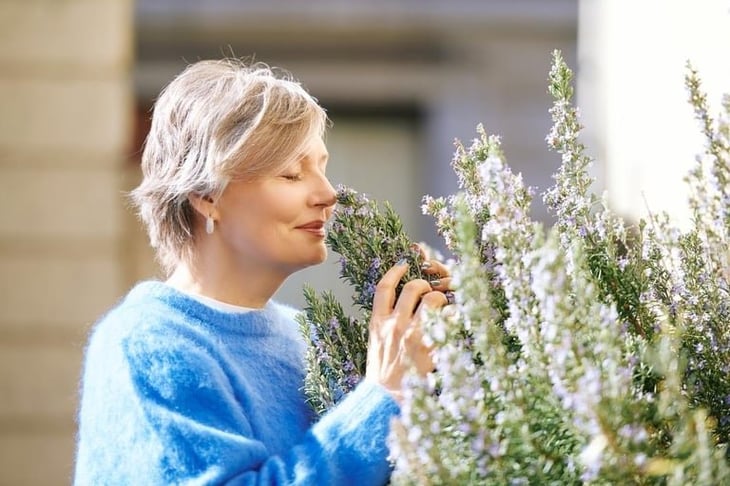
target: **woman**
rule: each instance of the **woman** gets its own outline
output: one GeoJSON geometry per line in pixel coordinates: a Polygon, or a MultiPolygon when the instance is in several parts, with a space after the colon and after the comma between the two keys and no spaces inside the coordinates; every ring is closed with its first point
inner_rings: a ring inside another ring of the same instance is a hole
{"type": "MultiPolygon", "coordinates": [[[[291,310],[270,300],[289,274],[326,259],[325,225],[335,205],[335,192],[325,176],[328,155],[322,138],[327,120],[324,111],[298,83],[259,64],[249,66],[231,59],[193,63],[164,89],[156,103],[142,161],[144,179],[132,196],[168,279],[140,283],[94,327],[86,353],[82,386],[75,482],[79,485],[258,484],[383,484],[389,477],[386,440],[390,420],[397,415],[402,376],[409,365],[427,373],[432,364],[418,329],[420,311],[445,305],[444,278],[436,289],[424,280],[408,281],[396,302],[394,289],[408,268],[402,262],[389,270],[379,284],[374,300],[366,376],[350,395],[316,423],[302,395],[304,346],[291,310]]],[[[429,271],[444,273],[443,265],[431,260],[429,271]]]]}

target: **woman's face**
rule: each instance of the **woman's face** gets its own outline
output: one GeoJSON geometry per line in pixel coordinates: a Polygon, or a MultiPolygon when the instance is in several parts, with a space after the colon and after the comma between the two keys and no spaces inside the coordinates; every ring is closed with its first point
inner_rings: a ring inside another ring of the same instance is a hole
{"type": "Polygon", "coordinates": [[[215,230],[222,239],[224,251],[230,252],[230,257],[246,266],[263,266],[288,275],[300,269],[323,262],[327,256],[324,225],[331,216],[336,200],[336,192],[324,174],[329,156],[321,136],[314,136],[301,159],[281,173],[260,177],[253,181],[230,181],[217,204],[218,216],[215,230]]]}

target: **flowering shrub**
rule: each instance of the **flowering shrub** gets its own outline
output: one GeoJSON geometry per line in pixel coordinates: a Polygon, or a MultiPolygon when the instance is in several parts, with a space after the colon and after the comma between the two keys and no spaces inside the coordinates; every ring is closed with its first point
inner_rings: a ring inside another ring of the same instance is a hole
{"type": "Polygon", "coordinates": [[[362,312],[358,319],[349,317],[331,292],[324,292],[319,297],[313,289],[305,286],[304,293],[306,304],[304,314],[299,317],[301,330],[311,344],[306,357],[308,371],[305,381],[305,393],[309,402],[318,413],[322,413],[336,403],[359,382],[365,371],[368,339],[368,326],[376,285],[388,269],[403,258],[409,261],[409,270],[395,291],[399,294],[405,282],[417,278],[422,278],[419,253],[403,230],[402,221],[386,201],[381,209],[375,201],[342,185],[338,190],[338,203],[326,241],[329,247],[340,254],[340,276],[354,288],[353,303],[362,312]]]}
{"type": "MultiPolygon", "coordinates": [[[[394,484],[730,484],[727,447],[730,436],[730,289],[728,285],[730,213],[730,97],[724,97],[721,117],[713,121],[696,72],[689,67],[685,83],[708,145],[687,179],[692,192],[693,226],[684,232],[673,226],[666,214],[656,214],[632,227],[608,209],[606,202],[591,192],[590,163],[578,138],[581,127],[572,100],[572,73],[556,51],[549,77],[553,127],[546,138],[549,147],[561,155],[562,164],[543,200],[557,221],[549,230],[528,216],[533,193],[507,165],[498,139],[478,127],[478,136],[468,148],[458,144],[453,163],[461,192],[446,198],[424,200],[424,211],[432,215],[455,259],[452,268],[456,304],[426,317],[425,336],[433,346],[436,371],[425,377],[407,376],[401,416],[394,424],[391,439],[394,484]]],[[[337,251],[357,252],[364,240],[353,239],[337,251]]],[[[366,276],[368,267],[364,260],[350,276],[366,276]]],[[[356,226],[357,214],[339,220],[356,226]]],[[[318,366],[310,359],[310,375],[318,366]]],[[[342,366],[333,360],[327,366],[342,366]]]]}

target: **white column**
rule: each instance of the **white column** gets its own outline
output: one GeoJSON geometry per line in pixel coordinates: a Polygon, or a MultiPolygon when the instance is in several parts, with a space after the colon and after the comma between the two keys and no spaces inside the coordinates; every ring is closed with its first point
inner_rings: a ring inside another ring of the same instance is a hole
{"type": "Polygon", "coordinates": [[[597,156],[598,186],[607,188],[612,209],[635,220],[652,212],[666,211],[680,224],[688,223],[689,211],[687,202],[688,192],[683,179],[695,161],[695,156],[703,151],[703,141],[684,86],[685,65],[688,60],[698,69],[714,113],[719,112],[721,93],[730,91],[730,0],[581,0],[579,18],[579,101],[584,115],[585,139],[591,153],[597,156]]]}

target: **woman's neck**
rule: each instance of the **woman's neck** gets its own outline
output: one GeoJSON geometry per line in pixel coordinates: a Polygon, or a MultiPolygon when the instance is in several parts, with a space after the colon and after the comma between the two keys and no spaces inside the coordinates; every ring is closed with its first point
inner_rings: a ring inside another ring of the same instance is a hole
{"type": "Polygon", "coordinates": [[[185,292],[204,296],[225,303],[248,308],[263,308],[285,280],[285,276],[278,277],[269,272],[254,268],[246,269],[237,268],[233,265],[217,264],[210,262],[199,262],[193,265],[182,263],[178,265],[167,280],[168,284],[185,292]]]}

